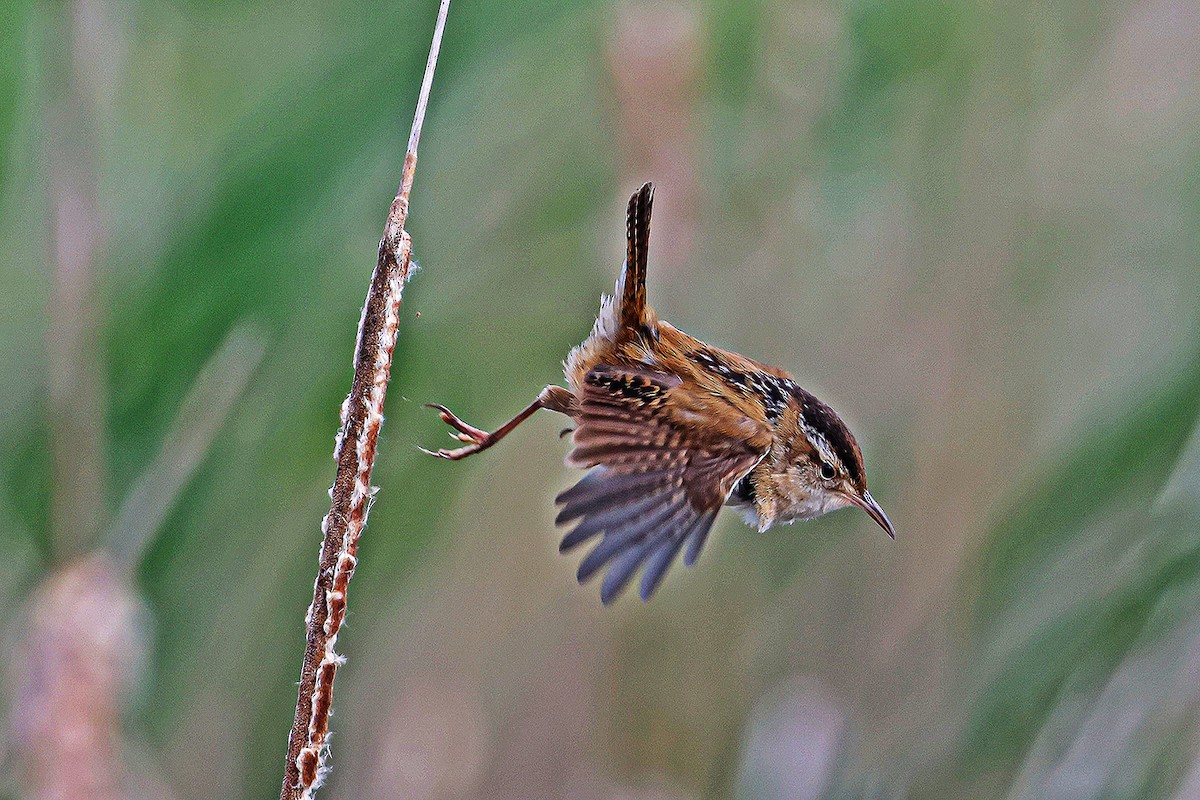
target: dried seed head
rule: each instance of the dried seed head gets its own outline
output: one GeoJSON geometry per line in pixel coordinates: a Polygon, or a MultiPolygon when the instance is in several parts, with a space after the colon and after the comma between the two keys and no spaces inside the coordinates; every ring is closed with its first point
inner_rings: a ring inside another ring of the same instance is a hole
{"type": "Polygon", "coordinates": [[[52,575],[30,596],[24,638],[16,650],[14,737],[23,760],[23,797],[63,800],[105,799],[123,797],[120,749],[120,724],[125,697],[142,666],[141,606],[118,569],[103,556],[91,556],[52,575]]]}

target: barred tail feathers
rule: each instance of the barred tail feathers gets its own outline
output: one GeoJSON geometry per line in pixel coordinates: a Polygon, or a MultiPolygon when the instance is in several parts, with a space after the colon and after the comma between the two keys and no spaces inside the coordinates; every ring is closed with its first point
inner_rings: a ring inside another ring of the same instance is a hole
{"type": "Polygon", "coordinates": [[[619,293],[618,336],[640,335],[647,324],[646,276],[650,226],[654,187],[652,183],[647,182],[630,197],[627,214],[627,255],[620,281],[619,293]]]}

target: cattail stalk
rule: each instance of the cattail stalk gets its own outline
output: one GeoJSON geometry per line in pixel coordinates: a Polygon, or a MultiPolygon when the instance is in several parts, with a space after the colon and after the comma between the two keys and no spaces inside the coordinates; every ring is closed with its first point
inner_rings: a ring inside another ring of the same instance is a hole
{"type": "Polygon", "coordinates": [[[334,678],[344,659],[335,650],[337,636],[345,617],[348,585],[357,564],[357,548],[375,490],[370,483],[397,334],[402,291],[411,271],[411,240],[405,228],[420,136],[450,0],[441,2],[403,167],[400,186],[388,214],[373,276],[358,328],[352,388],[341,409],[341,423],[333,455],[338,466],[331,494],[331,509],[322,522],[323,539],[312,603],[306,617],[307,643],[302,666],[296,710],[289,742],[280,800],[308,800],[328,772],[328,738],[334,678]]]}

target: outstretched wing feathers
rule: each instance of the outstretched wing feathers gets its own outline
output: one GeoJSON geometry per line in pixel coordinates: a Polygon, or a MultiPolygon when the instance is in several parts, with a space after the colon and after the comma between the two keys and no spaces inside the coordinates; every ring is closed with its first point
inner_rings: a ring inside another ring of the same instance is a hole
{"type": "Polygon", "coordinates": [[[580,564],[578,575],[581,583],[607,566],[600,594],[606,604],[615,598],[644,564],[640,595],[648,600],[679,553],[687,545],[685,560],[690,566],[697,559],[717,512],[736,482],[762,458],[769,443],[769,430],[756,431],[749,439],[733,438],[697,427],[673,416],[671,409],[688,407],[687,402],[667,403],[670,393],[686,391],[678,377],[637,367],[599,366],[590,370],[580,390],[578,421],[568,462],[594,469],[555,500],[562,508],[556,521],[558,525],[581,520],[562,540],[561,549],[565,551],[601,534],[600,541],[580,564]]]}
{"type": "MultiPolygon", "coordinates": [[[[702,543],[716,516],[715,512],[706,512],[694,517],[682,530],[660,543],[647,560],[640,588],[640,595],[646,600],[654,593],[683,546],[690,541],[695,542],[698,534],[702,543]]],[[[695,563],[693,558],[688,564],[695,563]]]]}
{"type": "MultiPolygon", "coordinates": [[[[618,526],[651,511],[662,504],[662,497],[656,493],[648,493],[643,498],[630,503],[628,499],[620,496],[614,497],[611,503],[601,509],[587,512],[587,516],[577,524],[575,528],[564,537],[560,545],[560,552],[564,552],[605,530],[612,531],[618,526]]],[[[576,509],[572,510],[578,517],[583,514],[576,509]]]]}
{"type": "Polygon", "coordinates": [[[685,566],[690,567],[695,564],[705,543],[712,524],[712,517],[715,517],[715,512],[708,520],[707,525],[699,526],[690,534],[688,542],[688,547],[684,557],[685,566]]]}
{"type": "Polygon", "coordinates": [[[602,468],[597,468],[586,475],[571,488],[558,495],[556,503],[565,505],[556,518],[556,524],[562,524],[585,514],[596,512],[624,502],[629,492],[648,493],[666,478],[660,473],[606,471],[602,468]]]}
{"type": "Polygon", "coordinates": [[[681,512],[684,511],[684,507],[663,504],[651,514],[631,519],[606,531],[600,542],[588,554],[579,565],[578,578],[584,582],[619,554],[634,547],[652,540],[660,528],[666,528],[669,522],[681,512]]]}

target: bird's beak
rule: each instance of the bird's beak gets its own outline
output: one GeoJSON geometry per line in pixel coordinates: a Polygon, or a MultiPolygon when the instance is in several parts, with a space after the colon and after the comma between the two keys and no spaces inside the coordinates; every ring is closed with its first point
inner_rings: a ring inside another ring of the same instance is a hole
{"type": "Polygon", "coordinates": [[[853,503],[861,507],[894,541],[895,537],[895,532],[891,522],[881,507],[869,492],[864,492],[861,498],[853,496],[850,497],[853,503]]]}

